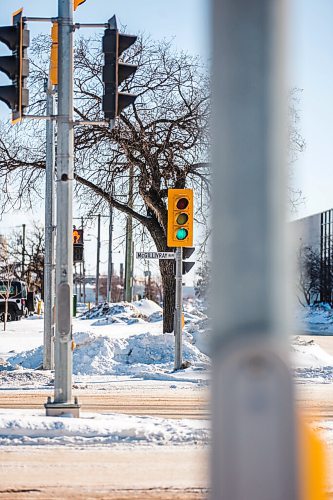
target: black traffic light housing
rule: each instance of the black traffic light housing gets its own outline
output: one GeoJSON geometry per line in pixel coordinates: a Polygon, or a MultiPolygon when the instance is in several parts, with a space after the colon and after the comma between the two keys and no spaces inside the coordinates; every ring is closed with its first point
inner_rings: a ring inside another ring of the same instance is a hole
{"type": "Polygon", "coordinates": [[[29,105],[29,92],[26,86],[26,80],[29,74],[29,61],[27,57],[27,49],[29,46],[29,32],[23,20],[23,8],[13,13],[13,22],[12,26],[4,26],[0,27],[0,42],[4,43],[12,52],[12,56],[4,56],[0,57],[0,71],[5,73],[12,81],[12,85],[0,86],[0,100],[4,102],[12,111],[12,124],[21,120],[24,109],[29,105]]]}
{"type": "Polygon", "coordinates": [[[83,233],[83,229],[77,229],[74,225],[72,234],[73,242],[73,261],[74,263],[79,262],[83,262],[84,258],[84,244],[83,233]]]}
{"type": "MultiPolygon", "coordinates": [[[[183,260],[182,265],[182,273],[183,275],[188,273],[193,267],[196,264],[194,263],[196,262],[183,260]]],[[[195,247],[183,247],[182,249],[183,255],[183,259],[188,259],[194,253],[195,249],[195,247]]]]}
{"type": "Polygon", "coordinates": [[[138,36],[123,34],[119,33],[115,15],[109,21],[109,27],[105,30],[103,38],[103,45],[104,61],[103,74],[104,92],[102,106],[105,118],[109,120],[115,120],[125,108],[134,103],[136,95],[119,91],[118,86],[135,73],[138,65],[126,64],[119,61],[121,54],[132,45],[136,42],[138,36]]]}
{"type": "MultiPolygon", "coordinates": [[[[193,261],[182,260],[182,274],[184,275],[188,273],[193,267],[195,264],[195,262],[193,261]]],[[[182,250],[182,258],[184,259],[188,259],[194,253],[195,249],[195,247],[183,247],[182,250]]]]}

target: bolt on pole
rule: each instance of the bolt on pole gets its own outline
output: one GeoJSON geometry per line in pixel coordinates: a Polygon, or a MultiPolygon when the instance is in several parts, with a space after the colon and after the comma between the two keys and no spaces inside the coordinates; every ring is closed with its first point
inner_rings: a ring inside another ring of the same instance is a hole
{"type": "Polygon", "coordinates": [[[55,371],[54,402],[49,401],[45,406],[47,415],[57,415],[70,412],[73,416],[79,416],[79,407],[76,402],[72,404],[72,311],[73,289],[73,259],[72,226],[73,176],[73,155],[74,151],[73,120],[73,0],[58,0],[58,19],[59,33],[58,66],[59,81],[58,86],[58,113],[57,146],[57,231],[56,254],[56,324],[55,347],[55,371]]]}
{"type": "Polygon", "coordinates": [[[286,153],[286,126],[287,96],[284,92],[284,62],[283,51],[286,2],[273,0],[212,0],[213,39],[212,132],[213,209],[212,214],[213,254],[211,303],[213,335],[212,351],[213,365],[212,390],[212,500],[242,500],[246,498],[260,500],[293,500],[298,498],[295,450],[295,429],[292,379],[288,365],[288,305],[291,301],[287,278],[286,153]]]}
{"type": "Polygon", "coordinates": [[[175,356],[174,369],[177,370],[181,369],[182,363],[182,248],[176,248],[176,253],[175,259],[176,265],[176,271],[175,282],[176,288],[175,307],[174,324],[175,346],[175,356]]]}
{"type": "MultiPolygon", "coordinates": [[[[54,255],[54,244],[55,240],[54,236],[55,228],[55,195],[54,186],[55,164],[54,124],[51,119],[46,122],[46,168],[45,191],[45,251],[44,274],[44,340],[43,363],[43,369],[48,370],[54,369],[54,317],[53,310],[54,306],[55,290],[54,255]]],[[[46,114],[49,116],[54,114],[54,92],[51,84],[47,80],[46,85],[46,114]]]]}

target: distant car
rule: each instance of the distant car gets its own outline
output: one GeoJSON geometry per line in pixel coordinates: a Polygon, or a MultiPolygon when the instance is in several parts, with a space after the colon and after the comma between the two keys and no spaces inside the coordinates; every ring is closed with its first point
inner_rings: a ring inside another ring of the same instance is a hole
{"type": "Polygon", "coordinates": [[[25,282],[16,280],[0,280],[0,317],[1,321],[4,321],[6,297],[9,291],[8,306],[8,314],[7,319],[10,321],[16,321],[22,318],[22,316],[28,316],[27,299],[27,286],[25,282]]]}

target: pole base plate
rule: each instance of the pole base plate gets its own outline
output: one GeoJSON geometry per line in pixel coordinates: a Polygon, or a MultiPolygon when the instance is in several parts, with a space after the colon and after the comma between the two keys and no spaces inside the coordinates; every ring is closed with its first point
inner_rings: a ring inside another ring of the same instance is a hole
{"type": "Polygon", "coordinates": [[[46,410],[46,416],[58,416],[78,418],[80,417],[80,409],[81,405],[73,403],[53,403],[47,402],[49,403],[44,404],[44,406],[46,410]]]}

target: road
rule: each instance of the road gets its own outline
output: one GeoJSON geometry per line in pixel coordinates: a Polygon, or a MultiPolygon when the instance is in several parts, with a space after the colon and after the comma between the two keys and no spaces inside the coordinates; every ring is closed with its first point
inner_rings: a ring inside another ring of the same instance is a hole
{"type": "MultiPolygon", "coordinates": [[[[188,446],[167,446],[159,447],[137,446],[133,448],[120,446],[100,448],[67,448],[33,447],[7,448],[3,447],[0,451],[0,499],[41,499],[45,500],[70,498],[74,500],[82,499],[139,500],[200,500],[208,497],[209,471],[209,450],[202,447],[188,446]]],[[[77,394],[84,410],[105,413],[117,412],[138,415],[148,415],[169,418],[209,418],[208,394],[204,392],[170,393],[159,396],[155,394],[146,395],[123,392],[111,394],[88,394],[83,391],[77,394]]],[[[333,420],[333,389],[331,384],[305,384],[297,384],[297,396],[298,404],[309,421],[333,420]]],[[[0,391],[0,408],[42,408],[48,393],[8,391],[0,391]]],[[[333,355],[333,337],[315,337],[315,341],[333,355]]],[[[333,470],[333,444],[327,447],[329,470],[333,470]]],[[[333,475],[330,473],[329,498],[333,499],[333,475]]]]}

